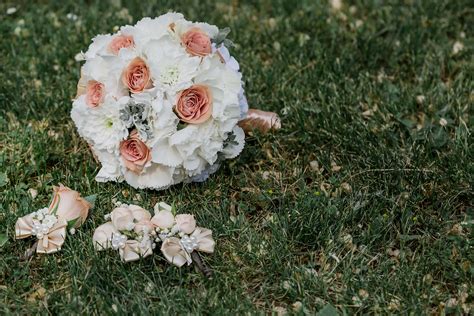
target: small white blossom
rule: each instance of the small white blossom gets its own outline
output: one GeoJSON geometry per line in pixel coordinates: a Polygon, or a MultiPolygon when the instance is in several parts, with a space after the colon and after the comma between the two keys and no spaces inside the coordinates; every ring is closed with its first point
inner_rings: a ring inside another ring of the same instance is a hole
{"type": "Polygon", "coordinates": [[[7,15],[11,15],[17,12],[17,8],[15,7],[11,7],[7,9],[6,12],[7,15]]]}
{"type": "Polygon", "coordinates": [[[416,102],[420,105],[424,103],[425,99],[425,96],[423,95],[418,95],[416,98],[416,102]]]}
{"type": "Polygon", "coordinates": [[[341,10],[342,8],[342,0],[330,0],[330,4],[332,8],[332,9],[337,10],[341,10]]]}
{"type": "Polygon", "coordinates": [[[464,44],[462,42],[458,41],[456,41],[453,46],[453,47],[452,51],[454,55],[458,54],[460,52],[464,49],[464,44]]]}
{"type": "Polygon", "coordinates": [[[79,18],[78,17],[77,15],[72,13],[69,13],[66,15],[67,19],[74,21],[75,21],[79,18]]]}

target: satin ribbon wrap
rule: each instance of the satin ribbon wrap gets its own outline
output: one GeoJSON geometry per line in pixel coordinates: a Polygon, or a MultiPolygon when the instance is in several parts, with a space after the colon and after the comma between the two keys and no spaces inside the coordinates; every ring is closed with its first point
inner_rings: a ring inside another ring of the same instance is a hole
{"type": "Polygon", "coordinates": [[[247,134],[253,130],[258,130],[262,133],[266,133],[272,130],[277,130],[281,128],[281,121],[278,115],[274,112],[270,112],[254,109],[249,109],[245,119],[241,120],[238,124],[244,131],[247,134]]]}
{"type": "MultiPolygon", "coordinates": [[[[175,237],[171,237],[164,240],[162,245],[161,250],[166,259],[171,263],[179,267],[183,266],[186,262],[189,266],[192,262],[190,252],[186,251],[182,245],[179,238],[175,237]]],[[[190,236],[194,236],[197,240],[198,247],[193,251],[197,251],[209,253],[214,253],[215,242],[212,237],[212,231],[205,228],[197,227],[194,231],[190,236]]]]}
{"type": "MultiPolygon", "coordinates": [[[[54,253],[60,250],[65,240],[66,235],[67,221],[64,219],[58,219],[57,223],[51,228],[49,230],[42,238],[38,238],[38,242],[36,248],[36,252],[41,253],[49,254],[54,253]]],[[[34,215],[30,214],[25,216],[18,219],[15,226],[15,239],[22,239],[27,238],[33,236],[33,216],[34,215]]]]}

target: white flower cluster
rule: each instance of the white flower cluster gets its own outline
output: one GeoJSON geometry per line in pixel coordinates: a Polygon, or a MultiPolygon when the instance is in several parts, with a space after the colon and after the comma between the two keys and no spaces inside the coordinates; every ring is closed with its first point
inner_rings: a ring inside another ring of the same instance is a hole
{"type": "Polygon", "coordinates": [[[32,220],[33,224],[31,230],[31,234],[39,239],[42,239],[44,235],[47,235],[54,225],[58,222],[58,218],[54,214],[50,214],[50,210],[48,208],[44,208],[32,213],[31,212],[32,220]]]}
{"type": "Polygon", "coordinates": [[[89,144],[102,165],[95,179],[100,182],[125,180],[135,188],[163,189],[181,182],[204,181],[209,175],[217,170],[222,160],[234,158],[239,155],[244,146],[244,131],[236,124],[246,116],[248,108],[242,84],[242,78],[237,61],[230,55],[226,46],[230,42],[226,37],[228,29],[220,30],[215,26],[204,23],[195,23],[185,20],[181,13],[169,13],[156,18],[144,18],[133,26],[124,26],[115,34],[97,35],[86,52],[79,55],[85,62],[81,70],[81,78],[78,84],[78,95],[74,101],[71,116],[79,133],[89,144]]]}

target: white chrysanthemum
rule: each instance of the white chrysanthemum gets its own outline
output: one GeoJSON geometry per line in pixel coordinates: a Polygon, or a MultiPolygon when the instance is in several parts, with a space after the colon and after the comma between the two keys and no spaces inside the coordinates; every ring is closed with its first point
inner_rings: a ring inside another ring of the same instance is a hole
{"type": "Polygon", "coordinates": [[[86,106],[83,95],[74,102],[71,114],[81,136],[82,136],[98,150],[105,150],[111,153],[116,152],[121,141],[125,139],[128,135],[128,131],[124,123],[120,118],[120,111],[128,101],[130,97],[123,97],[117,101],[112,95],[107,95],[103,103],[96,107],[92,108],[86,106]]]}
{"type": "Polygon", "coordinates": [[[149,42],[144,52],[149,64],[151,71],[154,85],[160,90],[164,92],[171,98],[179,91],[187,88],[192,85],[192,78],[197,74],[198,68],[201,62],[201,58],[189,56],[181,46],[169,40],[165,39],[160,41],[154,40],[149,42]]]}

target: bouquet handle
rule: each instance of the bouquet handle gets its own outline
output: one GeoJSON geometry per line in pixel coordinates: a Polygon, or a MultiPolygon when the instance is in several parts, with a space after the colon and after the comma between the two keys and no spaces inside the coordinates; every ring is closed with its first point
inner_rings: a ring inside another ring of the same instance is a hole
{"type": "Polygon", "coordinates": [[[238,124],[244,131],[247,134],[253,130],[257,130],[262,133],[266,133],[272,130],[277,130],[281,128],[281,121],[279,117],[275,112],[271,112],[254,109],[249,109],[246,118],[240,121],[238,124]]]}

